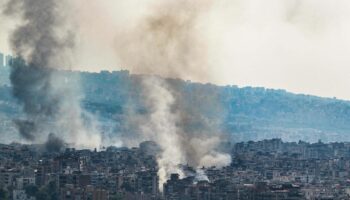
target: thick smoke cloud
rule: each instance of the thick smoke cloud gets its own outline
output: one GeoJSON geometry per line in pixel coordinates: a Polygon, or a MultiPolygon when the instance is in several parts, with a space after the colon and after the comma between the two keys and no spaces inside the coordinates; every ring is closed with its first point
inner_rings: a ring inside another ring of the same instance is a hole
{"type": "MultiPolygon", "coordinates": [[[[210,95],[194,88],[190,91],[191,101],[185,101],[190,98],[185,98],[183,88],[177,86],[176,81],[172,80],[166,80],[156,76],[144,76],[142,83],[145,103],[148,113],[143,121],[139,119],[131,119],[137,122],[132,126],[140,126],[141,139],[154,141],[161,147],[161,152],[157,160],[159,165],[160,189],[171,173],[178,173],[184,177],[180,164],[187,164],[195,168],[203,166],[214,166],[223,167],[231,162],[230,155],[220,152],[219,147],[224,137],[220,129],[220,121],[212,120],[209,116],[215,114],[223,116],[224,114],[220,104],[218,94],[215,93],[215,88],[210,95]]],[[[156,5],[153,12],[143,18],[135,27],[118,34],[116,47],[117,53],[123,65],[131,68],[131,72],[142,74],[156,74],[166,77],[176,78],[180,77],[192,80],[207,80],[209,76],[207,69],[208,64],[206,47],[200,35],[199,23],[197,21],[206,10],[210,9],[211,1],[171,1],[156,5]]]]}
{"type": "Polygon", "coordinates": [[[165,77],[180,78],[201,81],[205,81],[208,76],[206,43],[200,35],[200,28],[197,20],[206,9],[209,9],[210,1],[205,0],[198,3],[200,1],[175,1],[163,2],[155,6],[154,11],[147,15],[131,28],[120,32],[117,38],[116,47],[118,55],[122,60],[122,64],[134,73],[145,74],[157,74],[165,77]],[[124,62],[124,58],[133,58],[129,59],[127,63],[124,62]]]}
{"type": "MultiPolygon", "coordinates": [[[[205,46],[209,49],[207,53],[210,63],[209,71],[212,76],[206,82],[224,85],[231,84],[243,86],[262,86],[270,88],[285,89],[293,92],[311,94],[322,96],[350,99],[350,93],[348,89],[350,68],[347,66],[350,61],[350,41],[347,37],[350,33],[350,25],[348,21],[350,14],[350,0],[287,0],[283,1],[275,0],[217,0],[207,13],[200,20],[205,27],[197,26],[200,32],[201,38],[205,38],[205,46]]],[[[150,5],[165,1],[159,0],[132,0],[124,1],[106,0],[102,1],[90,0],[70,0],[74,5],[75,12],[79,26],[76,30],[77,41],[75,49],[79,49],[74,57],[74,63],[80,70],[99,71],[103,68],[107,70],[126,69],[126,65],[120,65],[119,60],[113,50],[112,45],[115,39],[115,33],[124,30],[129,30],[130,26],[135,26],[140,19],[150,14],[150,5]]],[[[0,47],[6,53],[10,52],[7,43],[8,32],[12,29],[15,23],[5,18],[1,18],[0,47]]],[[[190,1],[194,4],[202,2],[196,1],[190,1]]],[[[184,78],[190,76],[186,73],[184,78]]],[[[4,0],[0,0],[1,5],[4,0]]]]}
{"type": "MultiPolygon", "coordinates": [[[[8,16],[14,16],[18,18],[20,23],[15,29],[11,36],[10,41],[11,46],[16,58],[12,65],[10,78],[13,90],[13,94],[23,106],[23,109],[26,114],[25,119],[16,120],[15,123],[22,137],[31,142],[43,142],[51,131],[68,142],[78,146],[95,147],[99,142],[99,136],[92,132],[88,131],[81,118],[83,114],[80,108],[77,90],[70,84],[59,70],[63,69],[69,63],[65,62],[68,51],[74,46],[74,36],[66,29],[68,26],[64,22],[65,1],[45,0],[9,0],[4,8],[3,13],[8,16]],[[92,138],[96,140],[91,142],[88,141],[92,138]]],[[[52,141],[53,137],[51,134],[48,141],[52,141]]],[[[55,144],[62,144],[56,141],[55,144]]]]}
{"type": "MultiPolygon", "coordinates": [[[[205,43],[201,45],[208,48],[206,54],[210,65],[206,70],[210,72],[210,77],[203,81],[223,85],[232,84],[242,86],[262,86],[270,88],[285,89],[293,92],[311,94],[323,96],[350,99],[350,93],[348,89],[350,68],[348,66],[350,62],[350,41],[347,37],[350,33],[350,25],[348,21],[350,14],[350,0],[287,0],[283,1],[275,0],[217,0],[210,3],[210,9],[206,12],[202,12],[195,21],[201,21],[194,26],[200,33],[200,41],[205,43]]],[[[133,0],[123,1],[107,0],[103,1],[89,0],[71,0],[78,2],[81,30],[79,58],[78,65],[85,70],[98,71],[102,68],[110,70],[130,68],[124,64],[120,64],[116,54],[111,54],[115,33],[122,31],[129,35],[131,26],[141,30],[138,26],[140,19],[150,15],[155,10],[149,9],[154,5],[166,2],[176,5],[176,1],[148,0],[133,0]],[[94,15],[90,15],[93,10],[94,15]]],[[[187,79],[191,76],[189,72],[180,78],[187,79]]],[[[193,4],[201,4],[202,0],[189,2],[193,4]]],[[[166,75],[165,71],[160,71],[162,76],[166,75]]],[[[189,5],[186,1],[184,6],[189,5]]]]}

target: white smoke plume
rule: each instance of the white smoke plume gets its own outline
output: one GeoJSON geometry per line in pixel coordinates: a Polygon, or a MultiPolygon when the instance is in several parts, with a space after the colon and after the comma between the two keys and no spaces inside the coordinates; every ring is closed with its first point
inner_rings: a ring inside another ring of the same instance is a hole
{"type": "Polygon", "coordinates": [[[186,161],[181,144],[181,140],[178,128],[176,124],[178,120],[178,116],[174,113],[171,110],[175,102],[174,97],[164,81],[159,78],[153,77],[144,80],[144,86],[147,90],[148,94],[146,96],[146,105],[150,110],[150,114],[147,123],[142,124],[141,129],[143,138],[155,141],[161,148],[161,152],[158,158],[159,172],[158,172],[160,185],[161,184],[165,183],[170,174],[168,173],[178,173],[183,177],[183,172],[179,169],[179,164],[186,162],[186,161]]]}
{"type": "MultiPolygon", "coordinates": [[[[154,140],[162,149],[157,159],[159,169],[158,174],[160,178],[159,184],[160,190],[165,181],[169,178],[172,173],[178,173],[184,177],[184,172],[180,169],[180,164],[187,164],[195,168],[214,166],[222,167],[228,165],[231,161],[231,157],[227,154],[220,151],[220,145],[224,136],[220,129],[220,122],[207,117],[206,112],[211,112],[217,115],[225,115],[220,105],[218,94],[213,89],[211,94],[207,94],[200,90],[192,89],[191,94],[191,102],[187,102],[183,92],[173,81],[153,76],[143,76],[142,84],[145,104],[148,111],[144,119],[130,117],[136,123],[132,126],[140,126],[141,140],[154,140]]],[[[193,80],[207,80],[209,74],[207,70],[208,62],[206,58],[207,53],[205,43],[200,36],[199,24],[197,20],[206,10],[210,9],[211,1],[169,1],[156,5],[153,12],[141,19],[135,27],[123,31],[118,34],[116,45],[117,55],[124,66],[130,68],[132,72],[142,74],[156,74],[165,77],[180,78],[187,78],[193,80]]]]}
{"type": "Polygon", "coordinates": [[[205,173],[205,172],[202,168],[198,168],[196,171],[195,181],[197,182],[200,181],[208,181],[209,183],[209,179],[205,173]]]}

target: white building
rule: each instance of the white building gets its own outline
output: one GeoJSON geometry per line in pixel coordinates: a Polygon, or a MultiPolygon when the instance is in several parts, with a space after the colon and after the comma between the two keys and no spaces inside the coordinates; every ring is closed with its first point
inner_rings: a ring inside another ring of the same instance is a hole
{"type": "Polygon", "coordinates": [[[23,189],[28,185],[34,185],[35,183],[35,178],[33,177],[18,177],[20,178],[16,178],[16,183],[17,189],[23,189]]]}

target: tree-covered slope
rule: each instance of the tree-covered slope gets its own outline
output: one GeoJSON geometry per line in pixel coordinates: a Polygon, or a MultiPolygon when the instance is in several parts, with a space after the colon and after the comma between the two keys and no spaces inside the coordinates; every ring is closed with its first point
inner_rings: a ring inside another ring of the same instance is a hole
{"type": "MultiPolygon", "coordinates": [[[[342,100],[290,93],[283,90],[276,90],[261,88],[229,86],[217,86],[210,84],[193,83],[176,79],[167,79],[168,83],[174,86],[188,106],[198,106],[208,118],[219,119],[223,122],[221,127],[223,131],[231,135],[233,140],[256,140],[266,138],[280,137],[285,140],[304,140],[315,141],[319,139],[326,141],[345,140],[350,141],[350,106],[350,102],[342,100]],[[204,99],[211,96],[215,96],[210,105],[205,105],[206,101],[198,104],[198,99],[204,99]]],[[[126,114],[131,107],[139,113],[147,112],[147,108],[142,102],[142,95],[148,91],[143,91],[140,82],[141,76],[130,75],[128,71],[90,73],[84,72],[64,72],[66,77],[72,79],[71,86],[79,84],[75,77],[80,77],[80,82],[82,101],[82,106],[87,110],[97,116],[104,128],[113,134],[118,134],[123,127],[123,121],[126,114]]],[[[3,120],[2,126],[10,126],[11,118],[21,114],[20,107],[11,96],[11,89],[7,80],[8,72],[1,69],[0,82],[0,116],[3,120]]],[[[0,131],[7,131],[10,129],[2,127],[0,131]]]]}

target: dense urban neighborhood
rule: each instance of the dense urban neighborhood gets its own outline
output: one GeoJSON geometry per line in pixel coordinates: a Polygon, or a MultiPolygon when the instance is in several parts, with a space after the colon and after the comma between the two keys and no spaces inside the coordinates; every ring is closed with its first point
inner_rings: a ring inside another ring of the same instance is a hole
{"type": "MultiPolygon", "coordinates": [[[[128,148],[118,144],[118,137],[132,135],[139,132],[127,123],[131,109],[134,115],[144,115],[149,108],[143,102],[140,81],[143,76],[131,74],[127,71],[93,73],[72,71],[62,71],[56,72],[66,78],[64,84],[76,85],[81,84],[84,95],[81,102],[83,109],[94,115],[99,123],[103,140],[114,138],[110,146],[97,149],[75,149],[59,140],[49,141],[43,144],[21,144],[24,140],[18,137],[18,131],[14,125],[14,119],[23,117],[20,103],[13,98],[10,77],[12,57],[0,54],[0,130],[2,137],[0,148],[0,200],[115,200],[119,199],[132,200],[230,200],[341,200],[350,199],[350,146],[348,134],[350,127],[348,123],[350,110],[350,102],[342,100],[305,95],[292,94],[285,91],[260,88],[228,86],[195,83],[178,79],[163,79],[182,93],[184,106],[190,109],[194,105],[198,106],[202,115],[213,121],[218,121],[228,140],[220,145],[220,150],[230,154],[232,162],[227,167],[203,167],[195,168],[185,164],[179,166],[185,174],[172,173],[164,183],[160,182],[158,160],[161,147],[155,141],[143,141],[138,147],[128,148]],[[206,95],[215,93],[216,106],[206,109],[206,95]]],[[[196,121],[191,121],[197,126],[196,121]]],[[[60,136],[56,133],[53,137],[60,136]]]]}
{"type": "Polygon", "coordinates": [[[156,160],[158,148],[154,142],[142,142],[139,147],[131,148],[103,147],[99,150],[56,149],[52,146],[34,145],[13,144],[0,146],[0,199],[29,200],[50,200],[57,199],[68,200],[72,199],[77,200],[138,199],[160,199],[173,200],[177,199],[206,200],[226,200],[230,199],[247,200],[339,200],[350,198],[350,143],[324,143],[320,141],[312,144],[304,142],[284,142],[278,138],[256,142],[251,141],[233,144],[231,152],[232,156],[232,165],[222,168],[215,167],[195,169],[185,165],[181,166],[186,173],[184,178],[174,173],[164,185],[159,185],[156,160]]]}
{"type": "Polygon", "coordinates": [[[350,1],[310,0],[277,1],[237,0],[180,0],[174,1],[158,0],[97,1],[93,0],[0,0],[0,200],[350,200],[350,56],[350,1]]]}

